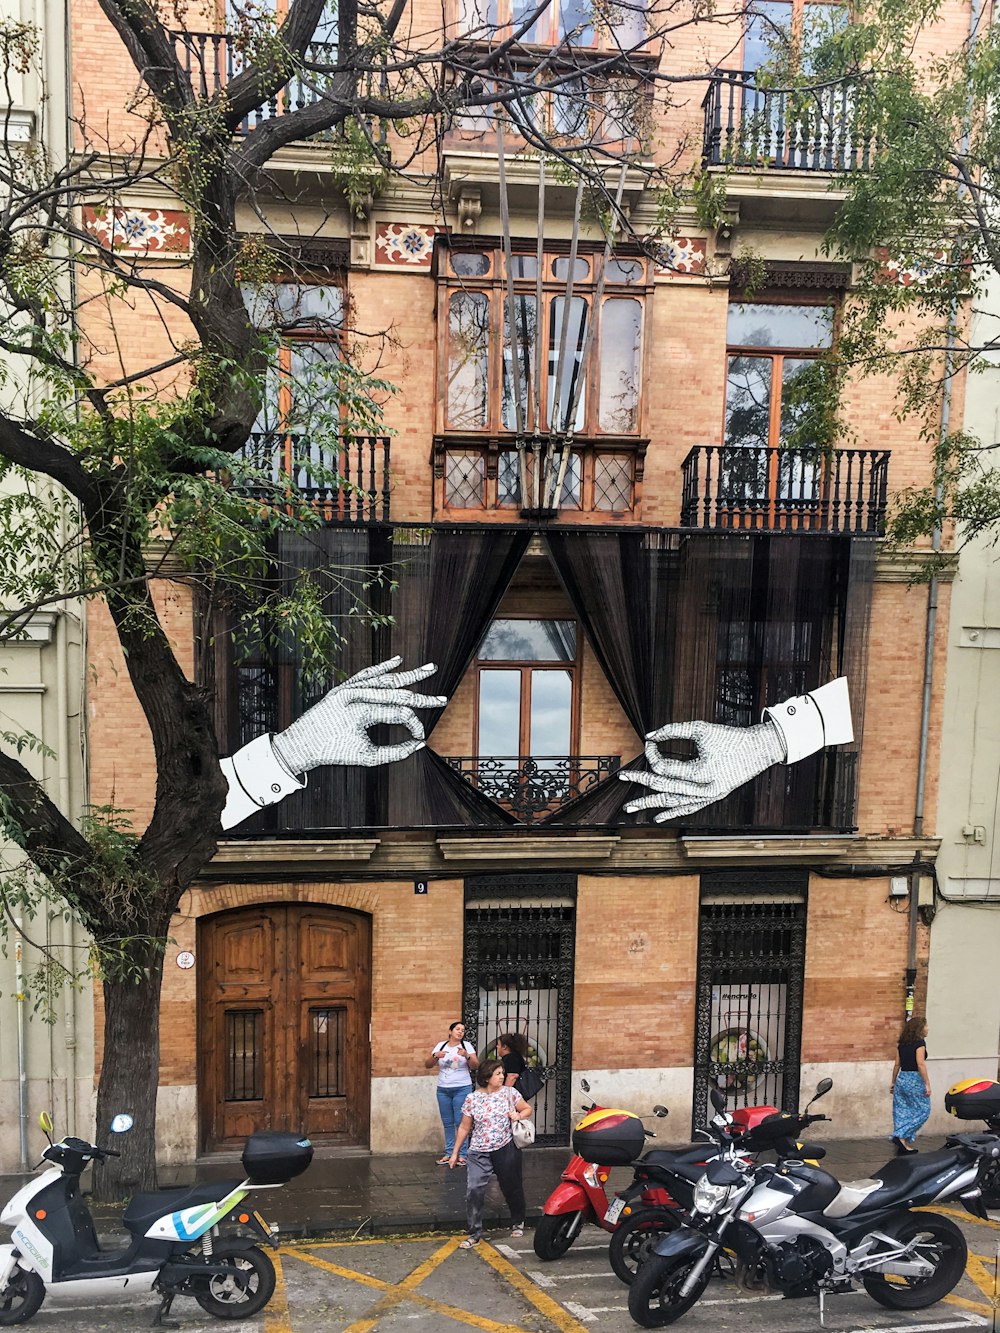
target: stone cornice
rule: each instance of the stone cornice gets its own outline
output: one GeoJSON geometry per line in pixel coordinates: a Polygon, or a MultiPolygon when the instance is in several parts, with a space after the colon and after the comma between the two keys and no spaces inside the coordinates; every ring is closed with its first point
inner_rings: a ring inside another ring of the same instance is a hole
{"type": "MultiPolygon", "coordinates": [[[[927,549],[898,549],[882,544],[878,553],[874,578],[878,583],[913,583],[926,582],[931,564],[941,559],[941,553],[935,553],[927,549]]],[[[952,583],[958,572],[958,553],[945,553],[943,566],[938,570],[938,583],[952,583]]]]}

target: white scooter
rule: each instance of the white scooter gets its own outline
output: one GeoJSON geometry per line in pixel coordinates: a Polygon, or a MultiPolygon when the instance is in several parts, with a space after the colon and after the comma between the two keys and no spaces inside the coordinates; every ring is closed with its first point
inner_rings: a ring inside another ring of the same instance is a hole
{"type": "MultiPolygon", "coordinates": [[[[133,1196],[122,1217],[130,1242],[117,1250],[100,1249],[91,1216],[80,1192],[80,1176],[89,1163],[121,1154],[72,1136],[52,1143],[52,1119],[44,1112],[39,1120],[49,1142],[40,1162],[50,1168],[16,1192],[0,1214],[0,1223],[13,1228],[10,1244],[0,1245],[0,1327],[23,1323],[35,1314],[47,1295],[55,1302],[84,1303],[157,1292],[162,1298],[152,1326],[161,1326],[176,1295],[191,1295],[208,1314],[225,1319],[248,1319],[266,1306],[275,1288],[275,1268],[256,1242],[261,1240],[277,1249],[274,1231],[258,1213],[240,1205],[251,1189],[280,1187],[306,1169],[314,1152],[309,1140],[290,1133],[258,1132],[247,1140],[242,1159],[248,1178],[207,1183],[133,1196]]],[[[111,1123],[112,1133],[126,1133],[134,1124],[130,1115],[117,1115],[111,1123]]]]}

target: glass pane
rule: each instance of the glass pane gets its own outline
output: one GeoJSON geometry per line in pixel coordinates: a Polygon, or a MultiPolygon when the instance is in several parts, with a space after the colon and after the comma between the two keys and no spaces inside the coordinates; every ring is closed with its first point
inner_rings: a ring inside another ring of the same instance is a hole
{"type": "Polygon", "coordinates": [[[263,1010],[247,1011],[226,1011],[224,1017],[225,1066],[224,1081],[224,1101],[229,1102],[262,1101],[264,1089],[263,1010]]]}
{"type": "Polygon", "coordinates": [[[516,279],[535,279],[537,275],[537,257],[533,255],[522,255],[512,254],[511,259],[511,274],[516,279]]]}
{"type": "Polygon", "coordinates": [[[832,346],[834,310],[833,306],[815,305],[793,305],[762,303],[731,303],[728,310],[727,325],[727,341],[730,346],[780,347],[810,349],[832,346]]]}
{"type": "MultiPolygon", "coordinates": [[[[523,43],[534,43],[546,40],[550,29],[551,20],[549,10],[545,10],[542,14],[518,39],[523,43]]],[[[524,18],[538,8],[538,0],[512,0],[511,6],[512,22],[512,27],[516,32],[524,18]]]]}
{"type": "Polygon", "coordinates": [[[481,454],[449,452],[446,456],[445,471],[445,505],[455,507],[482,507],[484,503],[485,461],[481,454]]]}
{"type": "Polygon", "coordinates": [[[580,453],[572,452],[567,465],[560,496],[559,504],[560,508],[580,508],[582,503],[582,459],[580,453]]]}
{"type": "Polygon", "coordinates": [[[341,1097],[346,1094],[344,1063],[346,1010],[342,1008],[316,1008],[309,1011],[310,1047],[309,1094],[310,1098],[326,1098],[341,1097]]]}
{"type": "Polygon", "coordinates": [[[619,433],[633,432],[637,429],[640,385],[642,310],[640,301],[632,299],[610,299],[605,301],[601,310],[601,338],[599,424],[601,430],[619,433]]]}
{"type": "Polygon", "coordinates": [[[518,756],[520,747],[520,704],[521,674],[519,670],[490,670],[480,671],[479,692],[479,729],[477,753],[481,755],[518,756]]]}
{"type": "Polygon", "coordinates": [[[570,751],[570,732],[572,697],[572,676],[569,671],[540,670],[531,672],[530,742],[529,751],[530,755],[568,755],[570,751]]]}
{"type": "Polygon", "coordinates": [[[827,395],[827,366],[818,360],[785,358],[783,363],[782,394],[780,413],[780,443],[787,449],[779,458],[780,495],[783,499],[799,501],[811,500],[818,495],[821,477],[822,459],[819,449],[820,443],[821,416],[827,395]]]}
{"type": "Polygon", "coordinates": [[[447,409],[447,423],[453,429],[483,429],[488,423],[488,379],[489,301],[484,293],[459,292],[452,295],[449,303],[447,409]]]}
{"type": "Polygon", "coordinates": [[[484,638],[478,654],[480,660],[535,661],[573,661],[576,656],[576,622],[568,620],[514,619],[496,619],[484,638]]]}
{"type": "Polygon", "coordinates": [[[594,41],[592,6],[591,0],[557,0],[559,8],[559,38],[569,38],[572,45],[592,45],[594,41]]]}
{"type": "Polygon", "coordinates": [[[534,297],[516,295],[514,300],[516,337],[516,347],[512,349],[510,336],[509,303],[503,302],[504,331],[501,397],[501,417],[503,426],[508,430],[517,430],[512,359],[516,353],[523,424],[527,427],[531,421],[537,332],[536,302],[534,297]]]}
{"type": "Polygon", "coordinates": [[[742,68],[747,71],[753,71],[773,60],[780,51],[786,48],[791,39],[792,5],[791,0],[751,0],[746,6],[742,68]]]}
{"type": "Polygon", "coordinates": [[[726,396],[725,441],[726,446],[755,447],[766,447],[769,441],[772,359],[768,357],[730,356],[728,364],[726,396]]]}
{"type": "MultiPolygon", "coordinates": [[[[553,274],[555,278],[566,279],[570,271],[570,262],[568,258],[559,257],[553,261],[553,274]]],[[[575,282],[585,280],[589,275],[590,269],[588,260],[577,258],[572,274],[575,282]]]]}
{"type": "Polygon", "coordinates": [[[551,108],[552,132],[558,135],[579,139],[589,136],[591,116],[591,98],[587,81],[583,78],[565,79],[551,94],[551,108]]]}
{"type": "Polygon", "coordinates": [[[605,267],[605,279],[608,284],[624,284],[631,285],[640,284],[643,279],[643,266],[639,261],[611,259],[605,267]]]}
{"type": "Polygon", "coordinates": [[[632,472],[632,460],[630,456],[613,454],[611,455],[596,455],[594,463],[594,508],[603,511],[626,511],[631,509],[633,505],[632,472]]]}
{"type": "Polygon", "coordinates": [[[499,454],[497,482],[497,504],[503,506],[519,506],[521,502],[520,458],[516,451],[504,451],[499,454]]]}
{"type": "Polygon", "coordinates": [[[802,27],[801,66],[803,74],[817,73],[815,57],[817,50],[834,35],[847,27],[849,20],[848,6],[843,3],[814,3],[806,3],[803,10],[802,27]]]}
{"type": "Polygon", "coordinates": [[[472,277],[486,276],[490,272],[491,261],[489,255],[477,252],[469,253],[452,253],[450,257],[450,264],[453,272],[459,276],[472,277]]]}
{"type": "Polygon", "coordinates": [[[582,430],[585,418],[585,374],[582,359],[588,316],[588,302],[580,297],[573,297],[570,304],[565,353],[559,345],[562,334],[563,312],[566,306],[565,297],[557,297],[551,304],[550,315],[547,392],[549,425],[551,429],[564,430],[569,427],[568,417],[578,379],[580,383],[573,429],[582,430]]]}
{"type": "Polygon", "coordinates": [[[307,342],[295,340],[289,343],[288,358],[291,407],[284,425],[294,432],[323,435],[340,433],[340,403],[338,393],[340,352],[338,344],[331,342],[307,342]]]}
{"type": "Polygon", "coordinates": [[[461,32],[466,35],[481,33],[485,27],[492,28],[497,27],[497,0],[459,0],[459,27],[461,32]]]}

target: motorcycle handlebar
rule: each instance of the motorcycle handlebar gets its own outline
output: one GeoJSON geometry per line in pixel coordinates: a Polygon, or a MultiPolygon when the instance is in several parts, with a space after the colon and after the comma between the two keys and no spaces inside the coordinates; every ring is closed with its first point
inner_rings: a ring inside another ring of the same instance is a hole
{"type": "Polygon", "coordinates": [[[107,1157],[112,1157],[121,1158],[121,1152],[109,1149],[98,1149],[97,1152],[102,1158],[107,1157]]]}

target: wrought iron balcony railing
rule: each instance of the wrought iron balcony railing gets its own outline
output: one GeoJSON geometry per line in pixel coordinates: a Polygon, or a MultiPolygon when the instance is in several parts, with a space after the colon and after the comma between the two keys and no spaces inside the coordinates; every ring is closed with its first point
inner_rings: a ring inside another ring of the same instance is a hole
{"type": "Polygon", "coordinates": [[[390,516],[390,442],[388,437],[370,435],[319,439],[297,434],[277,432],[254,432],[241,453],[244,460],[270,480],[270,485],[240,487],[251,496],[272,499],[286,487],[294,488],[297,498],[315,506],[325,522],[375,523],[388,521],[390,516]]]}
{"type": "Polygon", "coordinates": [[[591,756],[573,755],[552,757],[507,756],[446,756],[445,761],[474,787],[510,811],[521,823],[532,824],[551,814],[561,805],[576,797],[618,770],[621,756],[591,756]]]}
{"type": "Polygon", "coordinates": [[[862,88],[857,80],[847,79],[815,89],[770,89],[758,86],[758,71],[720,70],[714,74],[704,100],[704,159],[708,164],[834,172],[865,170],[872,166],[876,139],[861,110],[862,88]]]}
{"type": "Polygon", "coordinates": [[[802,531],[883,534],[885,520],[889,451],[847,449],[824,452],[763,447],[761,446],[695,446],[684,459],[681,519],[682,527],[760,531],[802,531]]]}
{"type": "MultiPolygon", "coordinates": [[[[212,97],[241,72],[244,58],[226,33],[180,31],[172,34],[175,52],[182,67],[190,79],[196,95],[204,99],[212,97]]],[[[280,91],[249,114],[239,128],[245,133],[267,120],[316,102],[322,95],[306,84],[296,73],[280,91]]],[[[306,64],[331,65],[336,63],[338,47],[333,43],[315,42],[305,48],[306,64]]],[[[317,85],[321,84],[322,76],[317,76],[309,81],[317,85]]]]}

